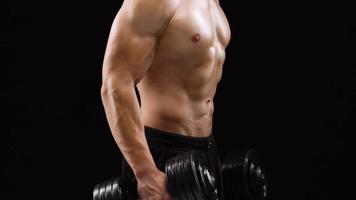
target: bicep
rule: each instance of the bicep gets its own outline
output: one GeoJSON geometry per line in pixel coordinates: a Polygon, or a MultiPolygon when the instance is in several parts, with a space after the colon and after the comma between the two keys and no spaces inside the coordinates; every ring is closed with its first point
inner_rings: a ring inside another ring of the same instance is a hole
{"type": "Polygon", "coordinates": [[[174,9],[174,0],[131,0],[129,1],[125,1],[113,23],[109,37],[104,59],[103,80],[107,77],[119,77],[124,80],[132,79],[136,84],[141,79],[151,64],[153,60],[157,44],[157,38],[169,21],[174,9]]]}
{"type": "Polygon", "coordinates": [[[104,58],[103,73],[103,80],[107,79],[105,78],[115,77],[121,80],[127,80],[137,82],[143,75],[147,71],[150,64],[153,59],[154,52],[156,44],[156,38],[154,34],[144,34],[140,33],[133,27],[132,23],[119,13],[116,17],[113,23],[110,33],[106,49],[104,58]]]}

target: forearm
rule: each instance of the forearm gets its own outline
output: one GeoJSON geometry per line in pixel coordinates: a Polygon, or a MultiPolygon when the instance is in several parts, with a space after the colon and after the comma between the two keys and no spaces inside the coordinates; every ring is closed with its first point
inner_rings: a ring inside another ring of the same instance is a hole
{"type": "Polygon", "coordinates": [[[109,125],[113,136],[120,150],[137,177],[151,170],[155,170],[155,165],[151,154],[148,147],[144,132],[144,126],[142,120],[139,104],[135,92],[134,83],[116,87],[103,85],[101,93],[102,93],[102,100],[109,125]]]}

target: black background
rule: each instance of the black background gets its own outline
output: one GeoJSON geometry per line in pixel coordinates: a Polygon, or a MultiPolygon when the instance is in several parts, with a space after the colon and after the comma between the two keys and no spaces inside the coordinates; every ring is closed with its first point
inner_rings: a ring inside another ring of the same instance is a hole
{"type": "MultiPolygon", "coordinates": [[[[352,174],[349,135],[355,132],[353,119],[355,107],[355,24],[352,20],[355,16],[351,6],[340,1],[332,3],[309,1],[288,2],[266,1],[262,2],[242,0],[238,1],[220,1],[232,29],[232,39],[227,51],[224,73],[215,100],[214,132],[222,154],[232,150],[256,148],[264,160],[270,184],[269,199],[346,199],[351,192],[351,185],[347,182],[352,174]]],[[[1,134],[5,139],[1,168],[1,182],[5,182],[1,199],[90,199],[93,186],[97,183],[119,174],[121,155],[111,136],[100,99],[101,67],[106,42],[112,21],[122,1],[14,1],[1,3],[1,46],[2,50],[1,61],[2,98],[1,114],[5,116],[1,125],[1,134]]]]}

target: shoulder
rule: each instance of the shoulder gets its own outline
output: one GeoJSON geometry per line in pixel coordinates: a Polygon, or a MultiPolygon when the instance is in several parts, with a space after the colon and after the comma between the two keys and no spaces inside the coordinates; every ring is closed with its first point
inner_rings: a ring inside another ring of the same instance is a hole
{"type": "Polygon", "coordinates": [[[164,12],[167,10],[168,10],[175,6],[175,4],[177,4],[179,0],[125,0],[123,4],[124,5],[126,4],[132,6],[132,8],[138,9],[142,11],[145,10],[156,10],[156,11],[160,10],[164,12]]]}
{"type": "Polygon", "coordinates": [[[147,31],[148,30],[154,32],[158,30],[171,19],[180,0],[125,0],[120,11],[122,11],[122,13],[125,17],[134,27],[139,29],[143,28],[147,31]]]}

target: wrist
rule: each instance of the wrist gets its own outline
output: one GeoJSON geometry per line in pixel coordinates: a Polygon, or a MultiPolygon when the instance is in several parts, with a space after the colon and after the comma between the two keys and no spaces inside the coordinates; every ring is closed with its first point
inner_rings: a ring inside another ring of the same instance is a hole
{"type": "Polygon", "coordinates": [[[146,164],[148,165],[138,167],[133,169],[133,171],[137,180],[142,179],[144,179],[142,178],[148,175],[153,174],[158,170],[154,164],[146,164]]]}

